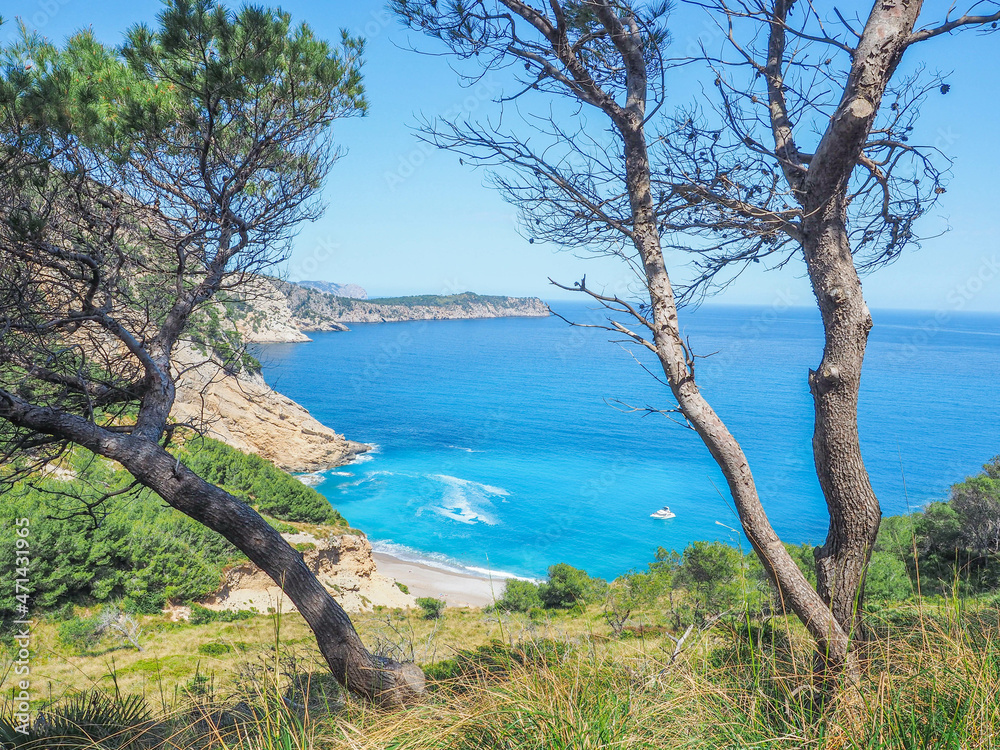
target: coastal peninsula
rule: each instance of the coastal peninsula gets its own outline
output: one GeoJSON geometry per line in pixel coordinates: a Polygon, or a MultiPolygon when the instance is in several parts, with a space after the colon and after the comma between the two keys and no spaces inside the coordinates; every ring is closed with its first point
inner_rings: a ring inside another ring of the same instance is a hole
{"type": "Polygon", "coordinates": [[[254,279],[239,297],[227,300],[226,305],[230,317],[246,343],[287,343],[309,341],[308,332],[349,330],[346,324],[515,317],[545,317],[551,314],[548,307],[541,299],[477,294],[472,292],[438,295],[421,295],[389,298],[367,299],[367,292],[356,285],[326,285],[317,289],[318,282],[293,283],[262,276],[254,279]],[[363,296],[341,296],[346,292],[363,296]],[[336,295],[326,289],[339,290],[336,295]]]}

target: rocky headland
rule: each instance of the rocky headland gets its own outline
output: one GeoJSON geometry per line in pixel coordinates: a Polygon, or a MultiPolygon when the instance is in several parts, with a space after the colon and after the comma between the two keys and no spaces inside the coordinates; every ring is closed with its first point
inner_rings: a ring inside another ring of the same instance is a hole
{"type": "Polygon", "coordinates": [[[449,295],[426,295],[393,298],[365,299],[366,291],[355,285],[338,285],[327,282],[310,282],[292,283],[272,278],[258,277],[242,296],[228,304],[230,315],[245,342],[252,343],[279,343],[309,340],[307,332],[348,330],[347,323],[381,323],[409,321],[513,317],[544,317],[550,314],[547,305],[538,298],[526,298],[480,295],[471,292],[449,295]],[[338,293],[331,293],[328,289],[336,289],[338,293]]]}
{"type": "Polygon", "coordinates": [[[312,417],[305,408],[269,387],[260,374],[246,371],[235,373],[228,370],[215,358],[202,353],[190,345],[182,345],[175,354],[174,365],[182,374],[177,387],[177,397],[172,414],[174,420],[191,425],[208,436],[221,441],[239,450],[261,456],[285,471],[294,472],[321,471],[350,462],[359,454],[369,450],[369,446],[348,440],[312,417]]]}
{"type": "Polygon", "coordinates": [[[241,289],[239,304],[232,306],[230,317],[244,342],[261,343],[287,343],[309,341],[292,315],[286,296],[279,291],[272,282],[265,278],[258,276],[245,283],[241,289]]]}

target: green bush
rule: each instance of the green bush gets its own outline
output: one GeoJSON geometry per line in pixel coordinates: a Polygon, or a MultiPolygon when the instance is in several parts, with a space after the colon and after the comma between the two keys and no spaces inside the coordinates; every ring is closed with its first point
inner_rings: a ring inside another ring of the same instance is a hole
{"type": "Polygon", "coordinates": [[[503,595],[497,600],[494,606],[496,610],[508,612],[529,612],[533,609],[543,608],[543,604],[539,590],[539,585],[530,581],[514,579],[508,579],[503,595]]]}
{"type": "Polygon", "coordinates": [[[592,578],[584,571],[573,567],[565,563],[560,563],[550,567],[548,571],[548,580],[539,586],[539,595],[545,608],[567,608],[599,600],[607,584],[602,579],[592,578]]]}
{"type": "Polygon", "coordinates": [[[616,636],[626,635],[625,627],[633,612],[656,601],[663,591],[663,579],[654,573],[630,572],[614,580],[607,588],[603,609],[604,618],[616,636]]]}
{"type": "Polygon", "coordinates": [[[205,437],[187,441],[177,454],[181,461],[201,477],[219,486],[253,506],[260,512],[279,520],[346,525],[342,516],[331,506],[326,498],[262,458],[237,451],[217,441],[205,437]]]}
{"type": "Polygon", "coordinates": [[[429,597],[416,598],[417,605],[421,608],[424,618],[431,620],[440,618],[443,614],[446,604],[443,600],[429,597]]]}
{"type": "Polygon", "coordinates": [[[903,516],[886,517],[882,521],[875,547],[875,555],[883,554],[880,560],[874,560],[870,569],[868,593],[875,598],[905,598],[915,589],[918,572],[924,593],[950,593],[956,585],[962,593],[972,595],[1000,590],[1000,456],[985,465],[981,473],[954,485],[948,502],[932,502],[921,512],[903,516]],[[910,580],[908,587],[901,584],[899,564],[905,566],[910,580]],[[895,561],[890,572],[888,556],[895,561]]]}
{"type": "Polygon", "coordinates": [[[684,550],[682,567],[679,579],[691,594],[697,611],[702,612],[719,612],[747,602],[751,581],[757,584],[750,567],[756,563],[756,557],[745,556],[740,550],[720,542],[694,542],[684,550]]]}
{"type": "Polygon", "coordinates": [[[912,583],[905,564],[890,553],[876,550],[872,555],[866,575],[865,594],[868,599],[881,602],[901,601],[911,596],[913,592],[912,583]]]}
{"type": "Polygon", "coordinates": [[[59,622],[57,630],[60,641],[78,653],[86,653],[96,646],[100,639],[96,631],[96,618],[82,618],[75,617],[59,622]]]}
{"type": "Polygon", "coordinates": [[[198,648],[198,653],[209,656],[221,656],[231,652],[233,647],[228,644],[221,642],[211,642],[200,645],[198,648]]]}
{"type": "Polygon", "coordinates": [[[191,605],[191,613],[189,619],[189,624],[194,625],[200,625],[215,622],[235,622],[252,618],[257,614],[253,611],[249,610],[211,610],[201,605],[195,603],[191,605]]]}

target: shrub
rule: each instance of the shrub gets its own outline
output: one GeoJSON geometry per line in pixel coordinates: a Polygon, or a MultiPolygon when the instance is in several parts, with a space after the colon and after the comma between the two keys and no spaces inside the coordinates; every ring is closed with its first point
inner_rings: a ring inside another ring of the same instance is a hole
{"type": "Polygon", "coordinates": [[[654,573],[643,573],[633,572],[621,576],[608,586],[603,609],[604,618],[616,636],[624,635],[626,625],[633,611],[650,604],[657,599],[662,590],[663,580],[654,573]]]}
{"type": "Polygon", "coordinates": [[[866,575],[865,595],[870,599],[883,602],[890,601],[898,601],[908,598],[912,593],[912,584],[905,564],[887,552],[875,551],[872,555],[866,575]]]}
{"type": "Polygon", "coordinates": [[[215,622],[235,622],[251,618],[255,616],[256,612],[249,610],[221,610],[217,611],[211,610],[201,605],[195,603],[191,605],[191,613],[189,619],[189,624],[194,625],[200,625],[215,622]]]}
{"type": "Polygon", "coordinates": [[[591,578],[585,571],[573,567],[565,563],[560,563],[550,567],[548,580],[539,586],[539,595],[543,604],[547,608],[569,608],[578,604],[582,605],[599,599],[607,584],[601,579],[591,578]]]}
{"type": "Polygon", "coordinates": [[[96,629],[96,619],[75,617],[59,622],[58,629],[59,640],[65,645],[80,653],[85,653],[94,647],[100,639],[96,629]]]}
{"type": "Polygon", "coordinates": [[[400,582],[396,582],[395,584],[400,591],[405,594],[409,594],[409,590],[407,586],[404,584],[400,582]]]}
{"type": "Polygon", "coordinates": [[[221,656],[232,651],[232,646],[222,642],[211,642],[200,645],[198,648],[198,653],[209,656],[221,656]]]}
{"type": "Polygon", "coordinates": [[[178,457],[194,472],[252,505],[259,511],[279,520],[347,525],[342,516],[330,506],[329,501],[319,493],[258,456],[245,454],[217,441],[206,438],[189,440],[178,452],[178,457]]]}
{"type": "Polygon", "coordinates": [[[496,602],[494,606],[496,610],[508,612],[529,612],[534,609],[543,607],[538,584],[528,581],[513,579],[508,579],[503,595],[496,602]]]}
{"type": "Polygon", "coordinates": [[[416,600],[417,605],[421,608],[424,618],[430,620],[437,619],[441,617],[445,608],[446,604],[443,600],[437,599],[430,597],[421,597],[416,600]]]}
{"type": "Polygon", "coordinates": [[[694,542],[684,550],[680,579],[694,596],[696,606],[699,611],[718,612],[745,602],[747,563],[745,556],[737,549],[720,542],[694,542]]]}
{"type": "Polygon", "coordinates": [[[931,503],[916,519],[914,527],[919,557],[921,579],[925,590],[935,589],[939,592],[948,591],[956,581],[969,593],[987,592],[1000,588],[1000,456],[983,467],[983,472],[953,486],[950,501],[931,503]]]}

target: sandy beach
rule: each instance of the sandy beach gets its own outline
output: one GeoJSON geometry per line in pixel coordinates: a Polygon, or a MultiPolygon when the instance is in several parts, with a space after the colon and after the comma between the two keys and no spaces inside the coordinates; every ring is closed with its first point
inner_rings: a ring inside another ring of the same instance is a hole
{"type": "Polygon", "coordinates": [[[482,607],[493,603],[495,599],[502,595],[506,584],[506,578],[488,578],[442,569],[428,565],[404,560],[377,551],[373,553],[379,572],[407,586],[411,594],[417,597],[432,597],[445,600],[449,606],[459,606],[482,607]]]}

